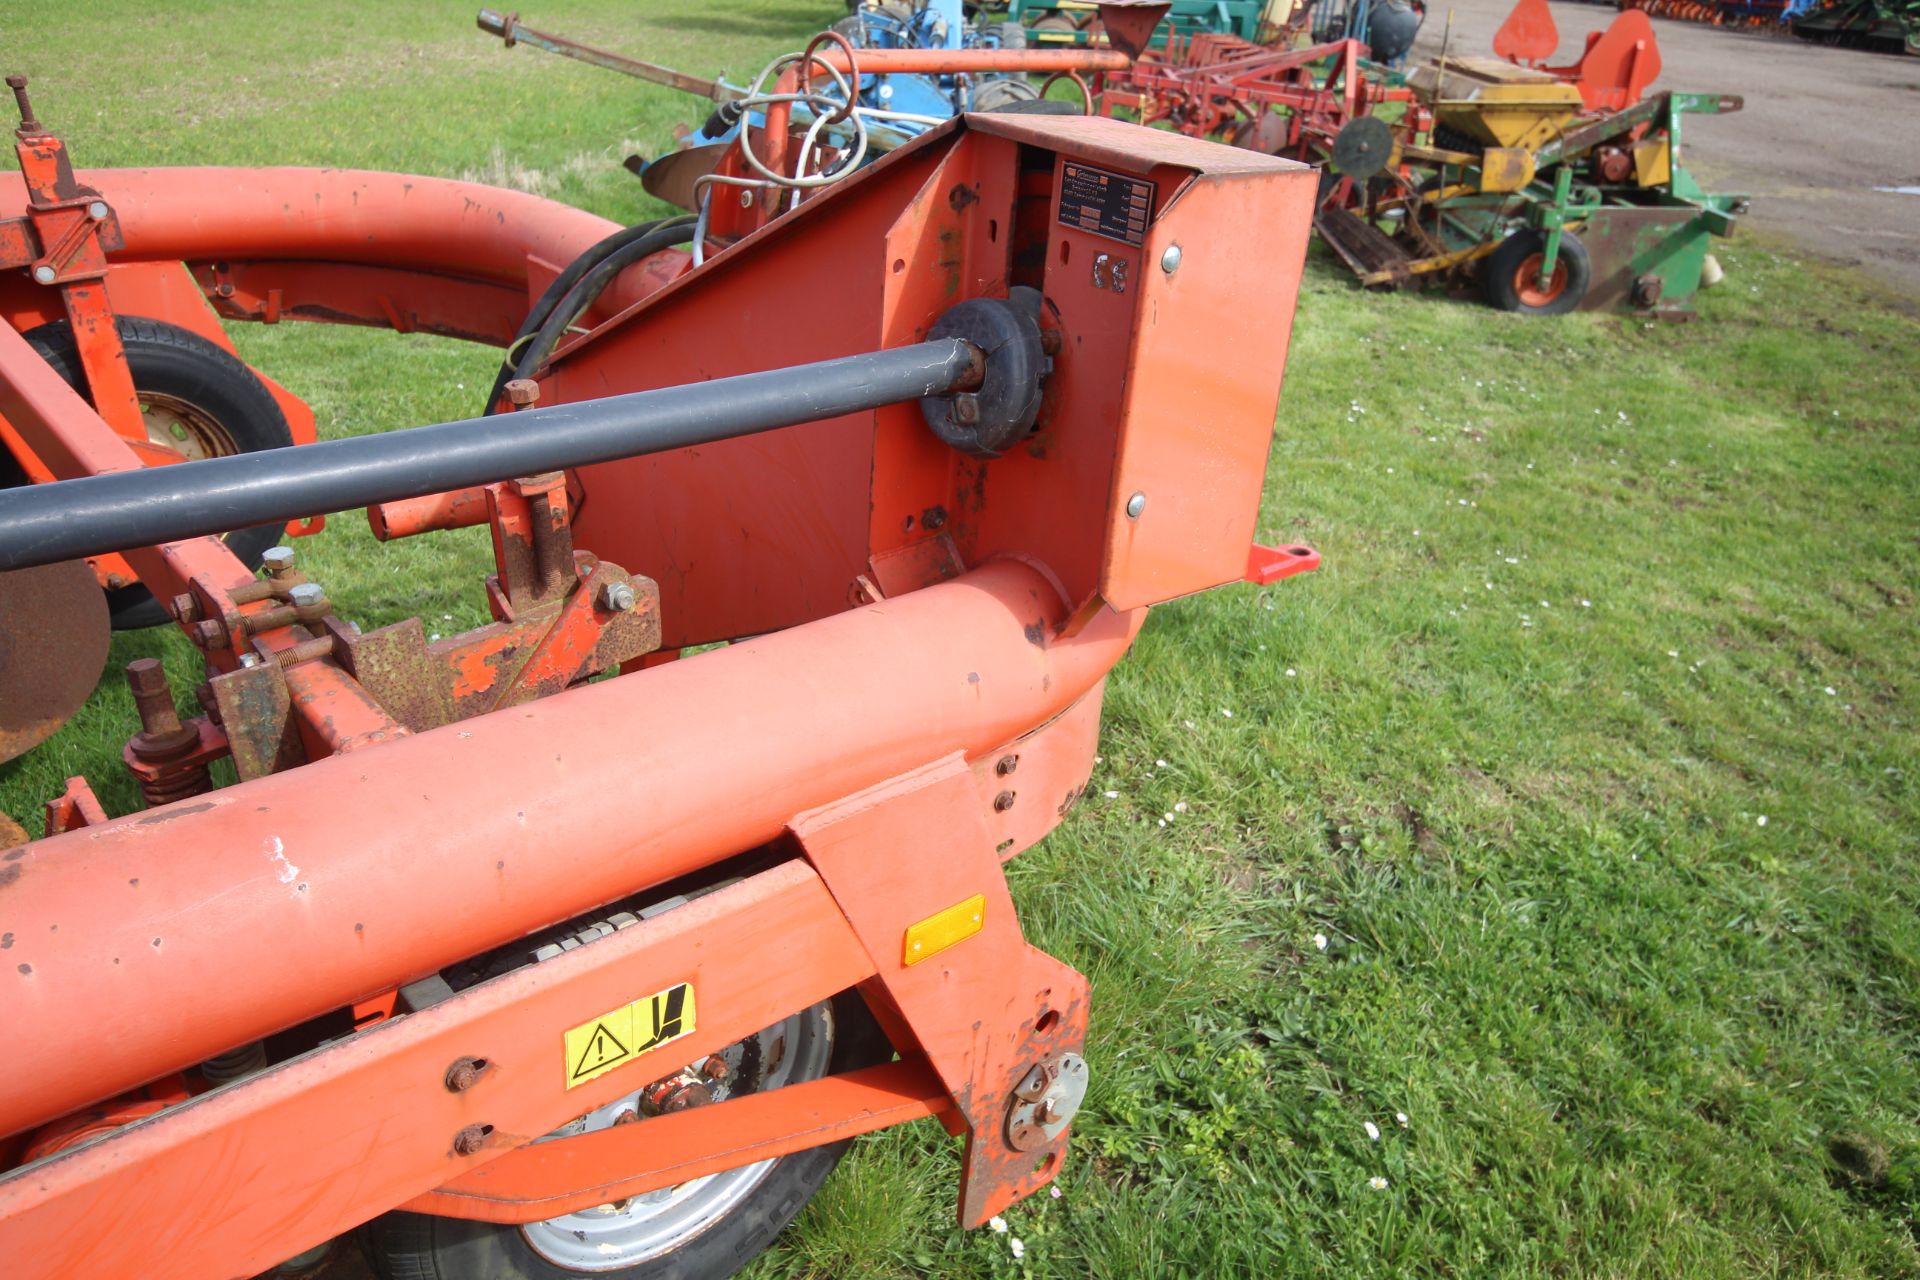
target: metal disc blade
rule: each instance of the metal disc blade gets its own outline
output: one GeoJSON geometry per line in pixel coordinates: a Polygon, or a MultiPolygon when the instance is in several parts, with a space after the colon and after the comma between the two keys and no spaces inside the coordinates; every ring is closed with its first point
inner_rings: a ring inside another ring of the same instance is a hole
{"type": "Polygon", "coordinates": [[[1349,121],[1336,135],[1332,150],[1332,161],[1343,173],[1357,179],[1370,178],[1385,170],[1391,162],[1393,143],[1392,129],[1378,117],[1365,116],[1349,121]]]}
{"type": "Polygon", "coordinates": [[[106,598],[86,561],[75,560],[46,566],[0,573],[0,761],[12,760],[45,740],[85,703],[99,679],[108,654],[110,631],[106,598]]]}

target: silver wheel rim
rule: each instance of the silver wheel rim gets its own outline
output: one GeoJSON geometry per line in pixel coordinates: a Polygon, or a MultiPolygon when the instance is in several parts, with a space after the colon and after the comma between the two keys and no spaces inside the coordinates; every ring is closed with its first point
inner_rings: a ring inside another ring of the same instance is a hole
{"type": "MultiPolygon", "coordinates": [[[[779,1161],[769,1159],[612,1203],[521,1226],[522,1235],[535,1254],[558,1267],[581,1272],[607,1272],[631,1267],[673,1252],[715,1225],[750,1197],[779,1161]]],[[[726,1082],[712,1086],[715,1102],[747,1092],[760,1092],[825,1075],[831,1055],[834,1028],[829,1004],[791,1016],[721,1052],[729,1072],[726,1082]]],[[[637,1091],[576,1119],[538,1141],[611,1127],[630,1111],[637,1115],[641,1094],[637,1091]]]]}

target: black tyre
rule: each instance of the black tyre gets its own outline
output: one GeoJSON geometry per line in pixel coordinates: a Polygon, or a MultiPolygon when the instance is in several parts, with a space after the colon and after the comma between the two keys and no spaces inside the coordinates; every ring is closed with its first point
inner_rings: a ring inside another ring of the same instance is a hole
{"type": "Polygon", "coordinates": [[[1481,270],[1482,287],[1490,303],[1498,309],[1532,315],[1560,315],[1574,310],[1582,302],[1591,282],[1591,263],[1587,251],[1574,234],[1564,232],[1560,238],[1554,273],[1544,287],[1538,279],[1546,242],[1541,232],[1525,228],[1507,237],[1486,259],[1481,270]]]}
{"type": "MultiPolygon", "coordinates": [[[[525,1226],[502,1225],[395,1212],[375,1220],[367,1229],[368,1250],[383,1280],[576,1280],[588,1274],[628,1280],[720,1280],[737,1272],[770,1244],[829,1177],[850,1143],[844,1142],[801,1152],[591,1210],[525,1226]]],[[[777,1059],[791,1070],[785,1084],[885,1061],[892,1051],[857,995],[849,991],[728,1048],[729,1083],[743,1081],[755,1059],[753,1046],[779,1044],[777,1059]]],[[[618,1114],[631,1100],[622,1098],[558,1132],[599,1126],[593,1118],[618,1114]]]]}
{"type": "MultiPolygon", "coordinates": [[[[177,451],[187,460],[290,446],[293,442],[284,414],[264,383],[240,360],[211,342],[178,326],[147,318],[121,317],[115,321],[152,442],[177,451]]],[[[63,319],[34,329],[22,335],[72,387],[90,395],[69,323],[63,319]]],[[[167,623],[166,611],[143,585],[107,590],[112,627],[125,630],[167,623]]],[[[250,567],[258,566],[261,554],[280,539],[284,526],[276,524],[231,532],[224,537],[232,551],[250,567]]]]}

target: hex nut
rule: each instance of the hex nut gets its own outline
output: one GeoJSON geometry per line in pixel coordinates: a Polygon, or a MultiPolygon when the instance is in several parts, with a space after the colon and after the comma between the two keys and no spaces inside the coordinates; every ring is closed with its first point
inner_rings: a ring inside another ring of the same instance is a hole
{"type": "Polygon", "coordinates": [[[600,602],[603,608],[611,612],[621,613],[631,611],[637,606],[638,598],[632,586],[625,582],[611,581],[604,585],[600,594],[600,602]]]}
{"type": "Polygon", "coordinates": [[[292,569],[295,562],[295,553],[292,548],[282,545],[267,548],[261,558],[263,568],[272,573],[278,574],[292,569]]]}
{"type": "Polygon", "coordinates": [[[315,583],[303,583],[292,587],[288,597],[292,604],[300,608],[314,608],[323,607],[326,603],[324,589],[315,583]]]}

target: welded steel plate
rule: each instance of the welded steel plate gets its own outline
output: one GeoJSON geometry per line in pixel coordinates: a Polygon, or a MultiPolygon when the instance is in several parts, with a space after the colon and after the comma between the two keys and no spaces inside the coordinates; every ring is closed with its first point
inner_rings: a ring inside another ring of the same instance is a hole
{"type": "MultiPolygon", "coordinates": [[[[646,166],[641,175],[642,186],[650,195],[688,211],[697,211],[698,202],[694,184],[700,178],[713,171],[730,143],[712,143],[683,149],[663,155],[646,166]]],[[[723,192],[732,188],[722,187],[723,192]]]]}
{"type": "Polygon", "coordinates": [[[48,566],[0,573],[0,761],[14,759],[46,739],[83,705],[98,681],[107,656],[111,634],[105,596],[85,560],[76,560],[48,566]]]}

